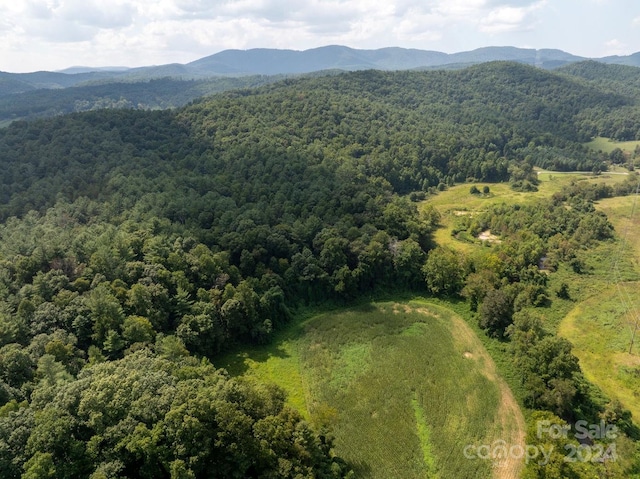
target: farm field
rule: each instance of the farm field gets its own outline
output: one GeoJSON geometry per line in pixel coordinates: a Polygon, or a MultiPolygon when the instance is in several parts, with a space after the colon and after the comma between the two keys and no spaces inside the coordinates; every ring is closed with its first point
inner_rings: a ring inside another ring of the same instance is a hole
{"type": "Polygon", "coordinates": [[[335,452],[351,464],[358,478],[404,478],[517,477],[522,465],[519,460],[495,465],[488,461],[467,459],[463,453],[466,445],[491,444],[500,438],[510,444],[524,444],[525,423],[521,411],[506,383],[497,375],[493,361],[475,334],[462,318],[446,308],[425,301],[374,303],[347,310],[322,314],[295,326],[272,345],[227,357],[219,366],[226,367],[231,373],[277,382],[289,393],[290,403],[318,427],[329,427],[335,437],[335,452]]]}

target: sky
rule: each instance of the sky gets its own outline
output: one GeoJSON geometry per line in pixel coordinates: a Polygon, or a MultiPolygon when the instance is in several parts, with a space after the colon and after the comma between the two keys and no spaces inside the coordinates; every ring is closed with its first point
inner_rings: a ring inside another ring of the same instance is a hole
{"type": "Polygon", "coordinates": [[[513,46],[525,48],[557,48],[576,55],[594,58],[611,55],[626,55],[640,51],[640,2],[635,0],[277,0],[0,0],[0,72],[28,72],[42,70],[59,70],[73,66],[125,66],[130,67],[189,62],[227,49],[278,48],[301,50],[328,45],[345,45],[353,48],[372,49],[395,46],[453,53],[488,46],[513,46]]]}

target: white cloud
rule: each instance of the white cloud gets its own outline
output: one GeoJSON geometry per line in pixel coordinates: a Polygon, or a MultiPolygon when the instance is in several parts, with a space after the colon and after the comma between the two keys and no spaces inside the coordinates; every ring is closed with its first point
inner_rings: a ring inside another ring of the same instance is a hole
{"type": "Polygon", "coordinates": [[[26,2],[25,8],[27,16],[34,19],[48,19],[52,17],[53,13],[52,9],[55,4],[51,2],[38,2],[34,0],[30,0],[26,2]]]}
{"type": "Polygon", "coordinates": [[[438,0],[434,6],[433,11],[445,17],[452,18],[458,20],[463,20],[477,18],[477,16],[486,10],[487,4],[487,0],[438,0]]]}
{"type": "Polygon", "coordinates": [[[447,23],[446,17],[441,14],[437,13],[424,12],[419,9],[411,9],[391,27],[394,34],[401,42],[422,42],[427,43],[439,41],[443,38],[442,30],[446,27],[447,23]]]}
{"type": "Polygon", "coordinates": [[[136,9],[123,1],[110,2],[108,5],[98,0],[50,0],[46,2],[39,2],[31,0],[21,5],[19,9],[9,13],[14,33],[18,33],[29,39],[38,38],[55,43],[72,43],[88,41],[92,40],[101,29],[120,29],[131,25],[136,14],[136,9]]]}
{"type": "Polygon", "coordinates": [[[67,0],[54,10],[56,18],[68,22],[86,26],[102,28],[120,28],[128,26],[133,22],[134,16],[137,13],[134,7],[128,3],[113,1],[107,3],[96,0],[67,0]]]}
{"type": "Polygon", "coordinates": [[[544,0],[524,6],[502,5],[493,9],[485,16],[480,20],[480,31],[488,33],[499,33],[515,31],[519,31],[531,28],[532,23],[535,19],[535,13],[548,3],[544,0]]]}
{"type": "Polygon", "coordinates": [[[627,53],[628,49],[626,44],[618,39],[612,39],[605,42],[606,51],[606,55],[623,55],[627,53]]]}
{"type": "MultiPolygon", "coordinates": [[[[560,40],[587,36],[584,29],[579,30],[582,20],[567,23],[566,31],[541,28],[566,14],[562,3],[553,3],[547,0],[309,0],[305,1],[271,0],[0,0],[0,70],[12,71],[41,68],[63,68],[71,64],[112,65],[140,65],[190,61],[229,48],[266,47],[304,49],[329,44],[342,44],[358,48],[376,48],[386,46],[400,46],[448,51],[457,51],[491,45],[499,38],[500,43],[520,46],[524,43],[537,47],[562,47],[560,40]]],[[[586,13],[588,4],[600,14],[615,10],[594,5],[611,0],[587,0],[581,13],[586,13]]],[[[597,33],[614,36],[632,45],[631,36],[603,28],[597,33]]],[[[627,14],[635,26],[640,26],[640,9],[632,7],[627,14]]],[[[602,48],[607,36],[591,42],[602,48]]]]}
{"type": "Polygon", "coordinates": [[[11,19],[10,15],[7,14],[7,10],[0,6],[0,32],[8,32],[14,29],[15,25],[11,19]]]}
{"type": "Polygon", "coordinates": [[[209,15],[218,7],[219,3],[205,0],[175,0],[175,7],[181,12],[185,15],[198,16],[205,16],[209,15]]]}

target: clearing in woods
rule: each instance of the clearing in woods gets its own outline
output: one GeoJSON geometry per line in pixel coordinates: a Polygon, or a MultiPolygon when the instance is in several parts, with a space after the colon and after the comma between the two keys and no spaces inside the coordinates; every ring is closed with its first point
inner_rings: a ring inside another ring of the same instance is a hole
{"type": "Polygon", "coordinates": [[[520,409],[510,389],[496,371],[494,362],[474,332],[461,317],[445,307],[421,301],[374,303],[356,308],[323,314],[294,326],[273,344],[228,357],[219,365],[236,374],[270,380],[284,387],[289,393],[290,403],[318,427],[329,427],[335,438],[335,452],[349,462],[356,472],[356,477],[390,479],[471,477],[505,479],[518,478],[523,465],[521,460],[483,460],[464,457],[465,446],[477,447],[503,440],[508,445],[524,446],[525,422],[520,409]]]}
{"type": "Polygon", "coordinates": [[[633,154],[636,147],[640,145],[640,141],[617,141],[604,137],[596,137],[591,141],[584,144],[595,151],[601,151],[605,153],[611,153],[614,149],[619,148],[628,154],[633,154]]]}
{"type": "Polygon", "coordinates": [[[457,239],[451,234],[460,216],[473,216],[496,204],[526,204],[542,199],[549,198],[555,193],[560,191],[573,181],[578,181],[597,184],[602,183],[612,184],[625,181],[629,175],[627,169],[618,168],[610,172],[604,172],[600,175],[595,175],[585,172],[556,172],[537,169],[539,183],[537,192],[521,192],[515,191],[506,183],[475,183],[476,187],[481,191],[485,185],[490,188],[490,193],[481,195],[470,194],[469,184],[463,184],[450,187],[444,191],[440,192],[420,203],[421,208],[433,208],[439,213],[441,218],[440,225],[434,233],[434,239],[437,244],[449,246],[457,250],[467,253],[475,251],[482,242],[481,238],[475,243],[457,239]]]}

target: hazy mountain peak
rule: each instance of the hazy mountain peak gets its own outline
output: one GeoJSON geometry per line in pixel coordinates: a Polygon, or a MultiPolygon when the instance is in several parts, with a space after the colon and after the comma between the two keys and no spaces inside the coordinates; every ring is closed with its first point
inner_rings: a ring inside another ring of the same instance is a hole
{"type": "MultiPolygon", "coordinates": [[[[244,50],[232,49],[222,51],[186,64],[176,64],[158,65],[134,68],[120,67],[94,67],[76,66],[57,72],[39,72],[24,74],[2,74],[4,86],[0,84],[0,96],[36,88],[63,88],[93,81],[136,81],[167,77],[187,79],[199,79],[220,76],[269,75],[293,75],[328,70],[341,70],[350,71],[370,69],[385,70],[400,70],[442,68],[457,68],[490,61],[512,61],[544,68],[551,69],[588,59],[556,49],[537,49],[506,46],[492,46],[479,48],[471,51],[448,54],[443,52],[395,47],[387,47],[373,50],[357,49],[341,45],[327,45],[305,50],[258,48],[244,50]]],[[[627,56],[612,56],[594,60],[606,63],[640,66],[640,52],[627,56]]]]}

